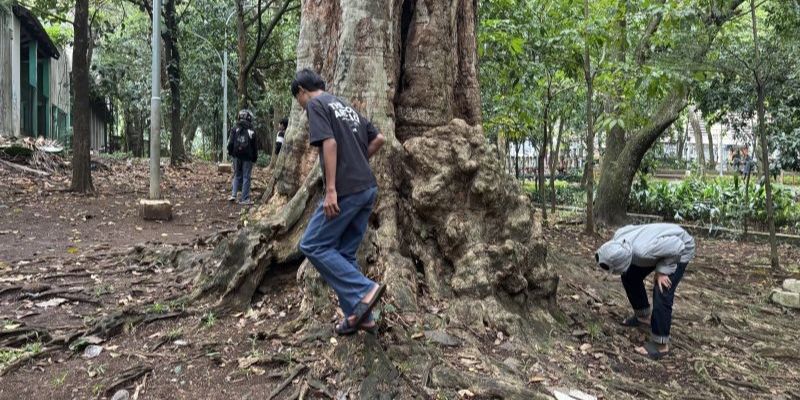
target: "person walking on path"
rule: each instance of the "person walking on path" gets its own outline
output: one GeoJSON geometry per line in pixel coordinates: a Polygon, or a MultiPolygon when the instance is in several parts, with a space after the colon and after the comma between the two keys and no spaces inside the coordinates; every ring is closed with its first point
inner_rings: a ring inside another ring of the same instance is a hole
{"type": "Polygon", "coordinates": [[[235,202],[237,198],[237,194],[241,189],[241,196],[239,204],[246,205],[253,204],[250,198],[251,175],[253,166],[257,159],[258,155],[258,143],[253,126],[254,120],[254,116],[252,112],[246,109],[242,109],[237,116],[238,122],[231,130],[227,150],[229,155],[232,159],[233,167],[233,172],[232,193],[228,200],[231,202],[235,202]]]}
{"type": "Polygon", "coordinates": [[[613,238],[598,249],[595,255],[596,261],[601,268],[621,276],[621,280],[634,314],[621,323],[629,327],[650,327],[651,339],[643,348],[652,359],[660,359],[669,353],[670,332],[675,291],[684,274],[689,262],[694,258],[696,249],[694,238],[678,225],[663,223],[643,225],[629,225],[617,230],[613,238]],[[651,310],[643,280],[654,271],[653,306],[651,310]]]}
{"type": "Polygon", "coordinates": [[[372,123],[343,100],[325,92],[325,82],[317,73],[309,69],[302,69],[291,84],[292,95],[308,115],[310,144],[319,148],[319,161],[323,176],[324,198],[312,215],[299,245],[300,249],[336,294],[345,318],[334,326],[334,331],[339,335],[350,335],[361,329],[376,334],[377,326],[372,317],[372,310],[385,291],[385,286],[368,279],[361,271],[357,263],[356,254],[367,228],[368,220],[377,197],[377,183],[369,164],[369,158],[377,152],[385,142],[385,138],[372,123]]]}

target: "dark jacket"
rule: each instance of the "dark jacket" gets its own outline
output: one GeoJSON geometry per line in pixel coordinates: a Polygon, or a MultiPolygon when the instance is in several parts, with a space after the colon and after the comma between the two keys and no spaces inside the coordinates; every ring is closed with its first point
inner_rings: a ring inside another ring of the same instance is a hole
{"type": "Polygon", "coordinates": [[[247,161],[256,162],[258,157],[258,140],[252,125],[244,121],[240,121],[230,130],[227,148],[229,156],[247,161]],[[237,154],[236,147],[235,145],[240,134],[250,136],[249,144],[245,150],[241,154],[237,154]]]}

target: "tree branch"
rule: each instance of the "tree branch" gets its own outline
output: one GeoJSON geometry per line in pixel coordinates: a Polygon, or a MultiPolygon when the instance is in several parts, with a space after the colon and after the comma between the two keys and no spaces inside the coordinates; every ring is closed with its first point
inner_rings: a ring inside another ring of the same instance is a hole
{"type": "Polygon", "coordinates": [[[252,26],[255,23],[260,21],[264,13],[274,4],[275,0],[269,0],[266,5],[262,8],[259,3],[258,8],[257,14],[252,18],[249,20],[245,21],[245,26],[248,27],[252,26]]]}
{"type": "MultiPolygon", "coordinates": [[[[635,59],[638,65],[643,65],[646,60],[652,37],[658,29],[663,19],[663,14],[659,12],[652,17],[639,42],[635,51],[635,59]]],[[[661,5],[665,4],[666,0],[662,0],[657,3],[661,5]]]]}
{"type": "Polygon", "coordinates": [[[293,0],[285,0],[279,10],[273,16],[262,38],[262,25],[261,20],[259,20],[258,41],[255,49],[243,72],[243,73],[246,78],[254,65],[268,39],[269,39],[273,31],[279,22],[288,9],[293,0]]]}

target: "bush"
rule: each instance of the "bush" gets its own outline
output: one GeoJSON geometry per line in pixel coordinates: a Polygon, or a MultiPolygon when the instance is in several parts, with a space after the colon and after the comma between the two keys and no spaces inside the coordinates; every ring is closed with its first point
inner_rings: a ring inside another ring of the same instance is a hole
{"type": "MultiPolygon", "coordinates": [[[[556,202],[558,205],[585,206],[585,190],[581,189],[578,185],[565,181],[557,179],[555,182],[556,202]]],[[[539,194],[534,183],[532,182],[523,183],[523,188],[534,202],[539,200],[539,194]]],[[[545,193],[546,195],[546,202],[550,202],[551,191],[550,193],[549,179],[546,183],[545,193]]]]}
{"type": "Polygon", "coordinates": [[[268,166],[271,158],[270,155],[265,152],[261,152],[258,156],[256,163],[257,166],[263,168],[268,166]]]}
{"type": "MultiPolygon", "coordinates": [[[[669,221],[693,221],[733,227],[740,226],[745,215],[749,214],[751,221],[762,224],[766,224],[766,198],[764,186],[751,181],[749,200],[746,205],[744,182],[737,177],[728,177],[705,180],[695,177],[679,182],[649,181],[643,176],[632,185],[628,210],[632,212],[660,215],[669,221]]],[[[800,206],[796,203],[791,190],[774,184],[773,189],[773,199],[776,227],[793,230],[800,224],[800,206]]]]}

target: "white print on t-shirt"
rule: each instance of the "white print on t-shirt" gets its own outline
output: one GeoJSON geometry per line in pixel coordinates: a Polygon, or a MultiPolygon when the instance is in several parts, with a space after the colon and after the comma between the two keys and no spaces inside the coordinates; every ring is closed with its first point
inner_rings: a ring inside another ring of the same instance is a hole
{"type": "Polygon", "coordinates": [[[333,109],[336,118],[345,122],[349,124],[353,133],[358,133],[358,127],[360,124],[360,119],[357,112],[350,107],[345,106],[339,102],[332,102],[327,105],[333,109]]]}

